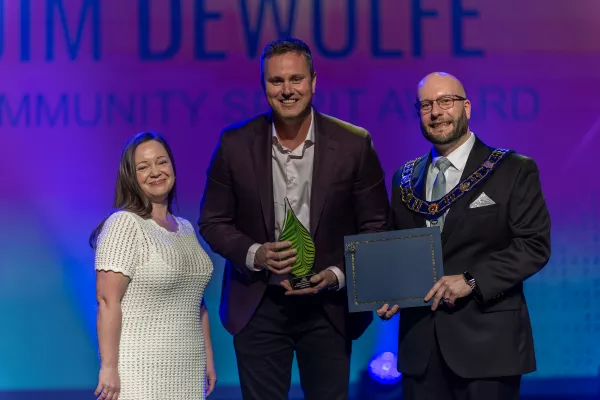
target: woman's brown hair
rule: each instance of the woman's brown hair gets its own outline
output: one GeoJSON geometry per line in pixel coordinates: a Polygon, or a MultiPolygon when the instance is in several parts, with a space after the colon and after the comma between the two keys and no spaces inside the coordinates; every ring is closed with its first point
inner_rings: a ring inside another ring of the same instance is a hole
{"type": "MultiPolygon", "coordinates": [[[[176,170],[174,158],[171,150],[168,144],[162,135],[151,132],[142,132],[137,134],[129,140],[121,154],[119,168],[113,205],[113,210],[110,214],[122,210],[132,212],[144,218],[150,218],[152,210],[152,203],[144,194],[137,180],[135,164],[135,151],[140,144],[153,140],[159,142],[165,149],[171,161],[174,172],[176,176],[176,170]]],[[[97,239],[108,217],[108,215],[94,230],[90,236],[89,243],[92,248],[95,248],[97,239]]],[[[176,198],[176,181],[167,197],[168,201],[168,212],[172,214],[172,205],[176,198]]]]}

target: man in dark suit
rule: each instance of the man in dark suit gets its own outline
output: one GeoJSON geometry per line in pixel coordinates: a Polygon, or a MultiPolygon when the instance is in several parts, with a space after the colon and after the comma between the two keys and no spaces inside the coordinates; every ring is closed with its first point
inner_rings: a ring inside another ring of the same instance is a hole
{"type": "Polygon", "coordinates": [[[315,111],[311,105],[316,82],[311,53],[307,45],[297,39],[275,40],[266,46],[261,57],[262,85],[272,111],[224,129],[210,164],[199,223],[200,233],[213,250],[227,260],[223,280],[220,314],[225,328],[233,335],[243,399],[270,400],[287,399],[291,378],[292,359],[296,351],[301,382],[306,399],[348,399],[350,357],[352,340],[358,338],[372,321],[372,313],[348,314],[345,281],[343,237],[352,233],[384,231],[389,218],[389,206],[383,172],[368,131],[315,111]],[[313,288],[293,290],[287,277],[297,249],[290,248],[291,242],[277,242],[285,217],[286,198],[299,220],[311,233],[315,246],[313,288]]]}
{"type": "MultiPolygon", "coordinates": [[[[398,367],[403,374],[403,391],[406,399],[510,400],[519,398],[521,375],[536,370],[532,331],[522,283],[545,266],[550,256],[550,219],[542,191],[536,164],[533,160],[510,151],[488,147],[470,131],[468,123],[471,112],[471,105],[460,82],[446,73],[432,73],[420,81],[416,106],[420,114],[422,134],[434,145],[430,153],[407,164],[395,174],[393,181],[392,217],[395,230],[431,226],[440,226],[445,274],[424,297],[424,302],[433,299],[431,306],[401,309],[400,316],[398,367]]],[[[383,319],[388,319],[399,310],[397,305],[386,305],[376,313],[383,319]]]]}

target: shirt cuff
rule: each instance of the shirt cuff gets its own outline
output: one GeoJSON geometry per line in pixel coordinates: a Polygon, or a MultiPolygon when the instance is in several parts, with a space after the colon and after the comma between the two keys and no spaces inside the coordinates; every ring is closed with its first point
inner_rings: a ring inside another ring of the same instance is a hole
{"type": "Polygon", "coordinates": [[[333,267],[328,267],[327,270],[331,270],[336,276],[338,281],[338,286],[337,290],[339,291],[345,287],[345,276],[341,270],[337,267],[335,266],[331,266],[333,267]]]}
{"type": "Polygon", "coordinates": [[[249,247],[246,259],[246,265],[250,270],[255,272],[260,271],[263,269],[261,268],[256,268],[254,264],[255,256],[256,252],[261,245],[257,243],[256,243],[249,247]]]}

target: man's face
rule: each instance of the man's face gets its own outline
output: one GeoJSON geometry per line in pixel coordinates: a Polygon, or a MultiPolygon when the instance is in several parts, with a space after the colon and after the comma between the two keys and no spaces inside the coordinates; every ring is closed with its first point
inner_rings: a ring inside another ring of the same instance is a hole
{"type": "Polygon", "coordinates": [[[418,96],[423,108],[420,117],[421,130],[425,138],[433,144],[442,145],[449,144],[455,142],[468,133],[468,121],[470,118],[471,106],[469,100],[460,100],[457,96],[462,97],[462,90],[458,88],[456,82],[447,78],[434,76],[425,82],[419,89],[418,96]]]}
{"type": "Polygon", "coordinates": [[[315,91],[316,83],[316,75],[311,76],[309,64],[304,55],[297,53],[287,53],[280,55],[275,55],[265,61],[264,66],[265,91],[267,100],[269,104],[278,117],[284,120],[295,120],[303,116],[310,107],[312,102],[312,97],[315,91]]]}

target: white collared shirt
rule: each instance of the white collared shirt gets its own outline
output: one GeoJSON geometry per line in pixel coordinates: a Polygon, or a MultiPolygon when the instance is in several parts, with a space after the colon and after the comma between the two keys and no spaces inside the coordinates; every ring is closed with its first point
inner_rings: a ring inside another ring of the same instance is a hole
{"type": "Polygon", "coordinates": [[[303,225],[310,231],[310,207],[312,174],[313,170],[315,137],[314,132],[314,117],[311,112],[311,123],[304,143],[293,150],[284,147],[279,141],[274,123],[272,125],[272,138],[273,142],[272,153],[273,192],[275,221],[275,238],[279,237],[285,218],[285,198],[287,197],[295,214],[303,225]]]}
{"type": "MultiPolygon", "coordinates": [[[[314,123],[314,111],[311,111],[311,123],[304,143],[292,151],[281,144],[278,138],[274,122],[272,124],[272,163],[273,191],[275,222],[274,230],[275,238],[278,238],[285,219],[285,198],[287,197],[294,212],[302,224],[310,231],[310,204],[313,173],[315,140],[314,123]]],[[[255,252],[261,245],[257,243],[249,248],[246,260],[247,267],[253,271],[258,271],[254,265],[255,252]]],[[[345,284],[345,276],[338,267],[329,267],[338,279],[339,289],[343,288],[345,284]]],[[[272,274],[270,278],[270,283],[277,284],[288,277],[272,274]]]]}
{"type": "MultiPolygon", "coordinates": [[[[446,157],[451,162],[451,166],[445,171],[444,175],[446,179],[446,193],[456,186],[459,182],[465,167],[470,153],[475,143],[475,135],[471,132],[469,132],[470,136],[465,142],[446,157]]],[[[434,182],[439,171],[439,170],[435,165],[436,161],[441,157],[434,147],[432,150],[432,161],[428,168],[426,183],[426,200],[431,201],[434,182]]],[[[427,226],[431,226],[430,220],[427,220],[427,226]]]]}

